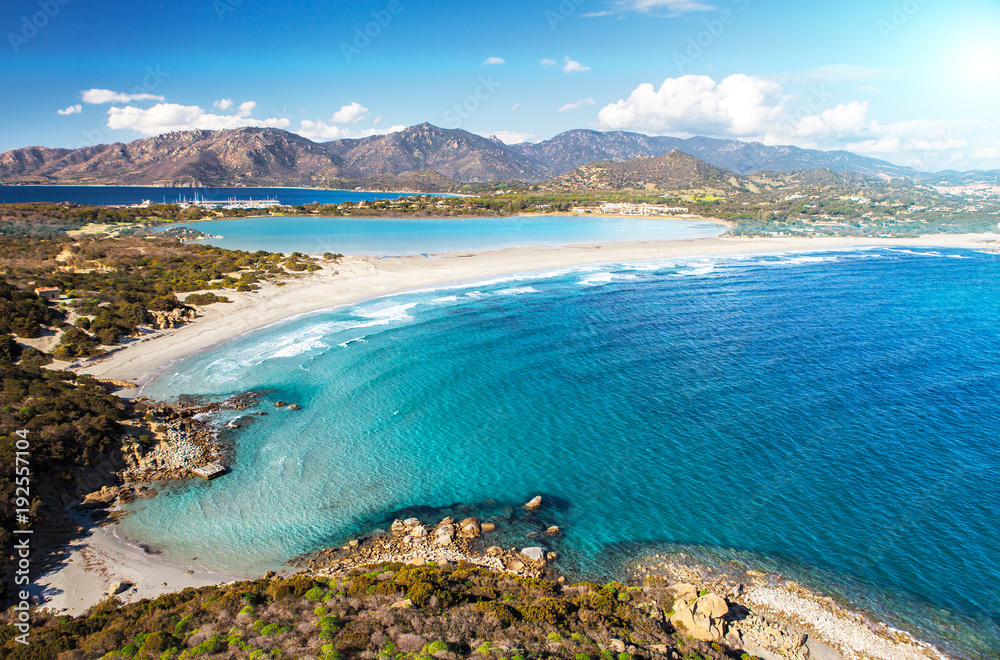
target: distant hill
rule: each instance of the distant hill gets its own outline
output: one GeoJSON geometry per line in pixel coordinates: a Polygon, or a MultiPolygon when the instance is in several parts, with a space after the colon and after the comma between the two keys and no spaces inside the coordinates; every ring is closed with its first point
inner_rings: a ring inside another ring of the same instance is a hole
{"type": "Polygon", "coordinates": [[[622,190],[657,191],[701,189],[708,191],[727,192],[746,191],[750,189],[748,180],[734,172],[716,167],[678,150],[674,150],[664,155],[650,158],[642,157],[624,162],[600,161],[588,164],[556,177],[547,184],[553,187],[578,190],[599,190],[618,191],[622,190]]]}
{"type": "Polygon", "coordinates": [[[927,174],[843,151],[828,152],[701,137],[688,138],[654,137],[635,133],[571,130],[543,142],[508,145],[458,129],[442,129],[426,123],[391,134],[318,143],[286,131],[269,128],[247,128],[213,131],[201,130],[170,133],[129,142],[70,149],[27,147],[0,153],[0,180],[7,183],[168,185],[179,186],[290,186],[335,187],[380,185],[387,187],[427,186],[431,190],[444,190],[458,182],[542,182],[596,161],[624,162],[641,157],[660,157],[676,150],[712,165],[744,175],[765,171],[783,172],[824,168],[837,173],[856,172],[873,176],[925,178],[927,174]]]}

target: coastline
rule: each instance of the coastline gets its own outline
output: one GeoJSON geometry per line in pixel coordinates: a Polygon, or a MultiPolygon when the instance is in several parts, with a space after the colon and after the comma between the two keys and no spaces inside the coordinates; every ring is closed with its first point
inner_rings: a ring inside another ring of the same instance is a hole
{"type": "Polygon", "coordinates": [[[257,291],[246,293],[225,292],[232,302],[214,304],[201,309],[199,318],[178,328],[154,332],[101,357],[77,364],[75,370],[98,377],[133,382],[139,388],[163,369],[185,357],[247,333],[293,317],[392,294],[438,286],[457,285],[493,277],[544,272],[577,266],[700,256],[818,251],[872,247],[979,248],[1000,245],[1000,235],[994,234],[931,235],[912,239],[862,239],[850,237],[790,237],[756,238],[724,237],[667,241],[640,241],[546,247],[532,246],[463,253],[449,253],[426,256],[375,257],[355,256],[336,262],[325,262],[322,270],[287,281],[282,285],[267,283],[257,291]]]}
{"type": "MultiPolygon", "coordinates": [[[[233,303],[211,305],[200,317],[180,328],[150,334],[105,358],[85,365],[80,371],[102,377],[144,384],[158,372],[188,355],[295,316],[409,290],[452,285],[518,273],[537,273],[582,265],[702,256],[819,251],[873,247],[965,248],[978,249],[1000,246],[1000,234],[940,235],[911,239],[798,238],[741,238],[729,237],[675,241],[615,243],[567,246],[562,248],[524,247],[478,252],[409,257],[348,257],[338,264],[330,263],[323,270],[290,280],[283,286],[268,284],[257,292],[235,294],[233,303]]],[[[174,566],[118,538],[114,525],[94,528],[67,548],[68,560],[36,582],[50,600],[44,605],[78,615],[104,597],[108,583],[122,580],[136,585],[119,596],[128,603],[193,586],[205,586],[240,579],[199,570],[195,559],[190,566],[174,566]]],[[[801,603],[789,599],[784,603],[794,611],[801,603]]]]}
{"type": "Polygon", "coordinates": [[[66,557],[55,566],[36,578],[32,584],[31,594],[40,598],[41,606],[62,614],[77,616],[82,614],[107,596],[109,585],[118,582],[132,585],[116,597],[128,604],[189,588],[225,583],[244,578],[223,575],[206,570],[194,559],[187,565],[172,564],[144,551],[120,536],[118,526],[114,524],[100,525],[83,513],[70,514],[83,531],[65,547],[66,557]]]}

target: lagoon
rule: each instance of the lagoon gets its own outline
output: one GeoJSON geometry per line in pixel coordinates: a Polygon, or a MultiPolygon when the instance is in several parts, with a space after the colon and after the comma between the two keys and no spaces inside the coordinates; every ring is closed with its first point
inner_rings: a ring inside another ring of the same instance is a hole
{"type": "Polygon", "coordinates": [[[326,252],[380,256],[413,255],[486,250],[533,245],[557,246],[628,241],[651,241],[708,238],[722,234],[726,228],[720,224],[702,221],[644,218],[546,215],[499,218],[341,218],[319,217],[262,217],[198,222],[187,225],[214,237],[200,242],[218,247],[251,251],[266,250],[273,252],[320,254],[326,252]]]}

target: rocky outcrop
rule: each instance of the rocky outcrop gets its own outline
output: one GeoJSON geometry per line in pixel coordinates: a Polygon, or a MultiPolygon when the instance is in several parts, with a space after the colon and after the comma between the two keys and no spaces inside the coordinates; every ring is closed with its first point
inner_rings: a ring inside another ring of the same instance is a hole
{"type": "Polygon", "coordinates": [[[416,518],[396,519],[390,524],[390,532],[362,540],[353,540],[339,548],[330,548],[299,559],[295,563],[316,574],[331,574],[354,568],[388,562],[398,562],[422,565],[433,561],[439,564],[466,562],[501,571],[532,577],[548,576],[553,579],[565,579],[553,572],[550,563],[559,556],[555,553],[548,553],[541,547],[524,548],[519,553],[512,549],[507,551],[496,545],[485,546],[482,535],[483,525],[477,518],[466,518],[457,524],[453,517],[446,517],[432,527],[416,518]]]}
{"type": "Polygon", "coordinates": [[[133,585],[128,582],[112,582],[108,587],[106,591],[108,596],[114,596],[122,593],[130,589],[133,585]]]}
{"type": "Polygon", "coordinates": [[[196,318],[197,314],[194,309],[180,307],[169,311],[158,311],[152,310],[148,312],[150,326],[159,330],[174,328],[184,324],[196,318]]]}
{"type": "Polygon", "coordinates": [[[530,511],[536,511],[540,509],[542,505],[542,496],[535,496],[528,502],[524,506],[524,508],[530,511]]]}
{"type": "Polygon", "coordinates": [[[674,599],[674,613],[670,618],[671,624],[685,632],[695,639],[703,641],[716,642],[722,641],[726,634],[726,618],[730,609],[724,598],[712,593],[699,594],[695,586],[687,583],[681,583],[673,587],[674,599]]]}
{"type": "MultiPolygon", "coordinates": [[[[482,533],[482,527],[478,519],[474,518],[466,518],[461,521],[458,526],[458,538],[469,539],[479,538],[482,533]]],[[[495,529],[495,525],[491,527],[495,529]]]]}

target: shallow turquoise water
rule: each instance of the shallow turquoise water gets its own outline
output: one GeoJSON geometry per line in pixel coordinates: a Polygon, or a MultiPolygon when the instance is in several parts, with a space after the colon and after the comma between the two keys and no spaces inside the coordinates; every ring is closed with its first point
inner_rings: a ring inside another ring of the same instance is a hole
{"type": "Polygon", "coordinates": [[[544,514],[567,533],[552,546],[566,557],[563,569],[579,575],[611,576],[623,561],[657,548],[685,547],[777,567],[819,588],[844,595],[966,658],[1000,655],[1000,531],[1000,402],[1000,257],[976,252],[878,249],[816,254],[694,258],[669,262],[589,267],[384,298],[282,322],[176,364],[146,388],[154,397],[266,390],[262,409],[271,413],[239,432],[236,464],[232,473],[210,483],[192,483],[145,502],[122,523],[125,534],[163,550],[166,558],[195,558],[213,569],[257,575],[294,555],[378,526],[403,507],[447,507],[496,499],[495,512],[540,493],[553,503],[544,514]],[[301,403],[298,413],[273,408],[277,399],[301,403]]]}
{"type": "Polygon", "coordinates": [[[269,217],[208,221],[191,224],[197,230],[219,237],[197,242],[225,248],[253,251],[264,249],[273,252],[318,254],[325,252],[384,256],[391,255],[407,255],[494,249],[532,245],[556,246],[617,241],[652,240],[671,240],[716,237],[726,230],[722,225],[696,221],[622,217],[564,216],[507,217],[505,218],[413,218],[391,219],[381,218],[269,217]]]}

